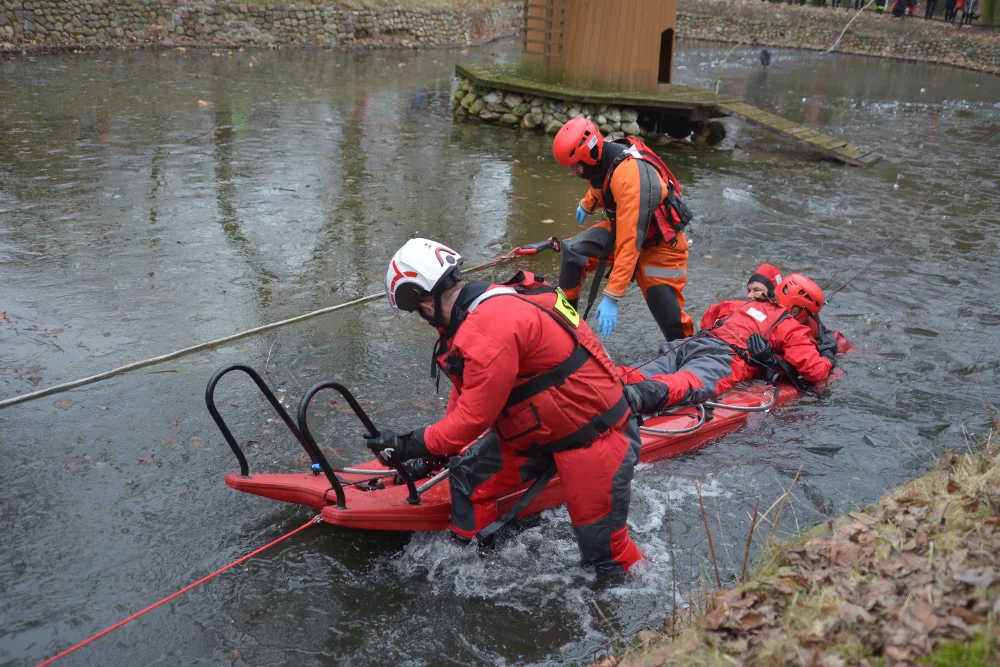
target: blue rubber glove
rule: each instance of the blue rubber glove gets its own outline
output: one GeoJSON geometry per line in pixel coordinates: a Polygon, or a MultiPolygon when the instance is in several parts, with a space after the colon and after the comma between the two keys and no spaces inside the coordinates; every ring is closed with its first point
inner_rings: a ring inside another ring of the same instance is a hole
{"type": "Polygon", "coordinates": [[[597,317],[598,331],[604,336],[610,335],[617,327],[618,313],[617,302],[605,297],[598,306],[595,312],[597,317]]]}
{"type": "Polygon", "coordinates": [[[578,204],[578,207],[576,211],[576,220],[579,225],[583,224],[586,218],[589,214],[582,206],[578,204]]]}

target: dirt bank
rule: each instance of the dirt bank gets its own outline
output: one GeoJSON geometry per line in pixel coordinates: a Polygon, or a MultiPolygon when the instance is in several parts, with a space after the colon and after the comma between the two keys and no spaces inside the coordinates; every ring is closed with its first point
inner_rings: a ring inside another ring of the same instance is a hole
{"type": "Polygon", "coordinates": [[[639,647],[594,663],[601,666],[776,664],[798,664],[831,667],[842,665],[993,665],[999,662],[1000,617],[1000,436],[995,435],[973,447],[967,456],[954,457],[948,452],[932,472],[883,497],[878,503],[823,523],[801,540],[766,552],[754,575],[740,587],[711,594],[705,613],[683,612],[667,619],[661,633],[645,631],[637,637],[639,647]]]}

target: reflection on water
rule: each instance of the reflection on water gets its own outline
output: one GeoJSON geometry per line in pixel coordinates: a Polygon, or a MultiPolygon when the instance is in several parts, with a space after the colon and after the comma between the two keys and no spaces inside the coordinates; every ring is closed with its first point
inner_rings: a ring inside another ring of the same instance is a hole
{"type": "MultiPolygon", "coordinates": [[[[859,346],[829,394],[751,418],[748,428],[681,459],[641,467],[636,476],[630,523],[649,561],[627,582],[602,587],[581,567],[564,508],[548,512],[484,558],[457,548],[441,535],[372,534],[317,527],[67,659],[64,664],[233,662],[237,664],[558,663],[583,658],[613,635],[656,623],[672,606],[673,575],[682,594],[696,581],[708,550],[693,491],[701,480],[723,570],[736,571],[754,499],[774,499],[802,467],[787,528],[864,504],[922,469],[932,443],[960,443],[960,424],[980,432],[987,422],[983,398],[998,400],[997,180],[1000,140],[982,141],[1000,123],[999,80],[958,69],[779,50],[765,73],[746,48],[733,52],[720,90],[886,154],[886,161],[866,172],[817,161],[798,147],[752,129],[742,131],[732,152],[695,150],[682,143],[662,150],[696,213],[687,300],[696,315],[717,299],[738,295],[751,270],[765,260],[839,285],[860,270],[892,236],[904,230],[885,257],[833,299],[825,316],[859,346]]],[[[458,58],[516,58],[516,43],[460,52],[241,52],[221,58],[204,53],[124,53],[26,58],[0,63],[0,241],[2,396],[21,393],[380,290],[386,260],[407,238],[420,233],[457,247],[474,265],[517,243],[576,233],[573,212],[583,184],[556,167],[546,137],[451,121],[452,66],[458,58]]],[[[229,491],[221,482],[235,464],[201,403],[204,383],[221,364],[243,360],[263,370],[291,404],[318,378],[342,377],[384,425],[406,429],[441,416],[446,392],[435,394],[428,372],[433,334],[418,319],[397,320],[381,301],[165,365],[172,373],[137,373],[0,413],[0,529],[7,538],[0,550],[0,665],[32,664],[305,521],[308,511],[229,491]]],[[[244,381],[227,379],[218,392],[256,471],[299,469],[296,446],[244,381]]],[[[657,349],[657,327],[632,293],[607,348],[621,362],[641,362],[657,349]]],[[[316,405],[314,427],[339,464],[362,457],[359,427],[335,405],[316,405]]],[[[712,87],[725,47],[688,43],[677,54],[678,82],[712,87]]],[[[497,280],[522,265],[553,275],[558,258],[551,255],[486,272],[497,280]]]]}

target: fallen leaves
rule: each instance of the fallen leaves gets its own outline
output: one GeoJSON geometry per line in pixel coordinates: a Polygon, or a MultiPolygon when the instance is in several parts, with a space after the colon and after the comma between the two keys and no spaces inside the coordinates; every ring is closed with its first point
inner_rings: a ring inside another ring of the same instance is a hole
{"type": "Polygon", "coordinates": [[[88,468],[87,462],[92,457],[85,455],[79,455],[64,462],[62,466],[62,471],[65,473],[70,473],[85,472],[88,468]]]}
{"type": "Polygon", "coordinates": [[[189,448],[205,450],[209,449],[209,445],[207,441],[202,438],[196,436],[192,436],[189,440],[189,448]]]}
{"type": "Polygon", "coordinates": [[[198,105],[201,106],[208,106],[209,103],[203,100],[198,99],[198,105]]]}
{"type": "Polygon", "coordinates": [[[953,578],[958,581],[964,583],[974,586],[990,586],[999,579],[991,567],[983,567],[972,569],[964,569],[958,566],[953,563],[949,563],[953,578]]]}
{"type": "MultiPolygon", "coordinates": [[[[702,650],[720,651],[735,664],[755,664],[755,657],[770,656],[767,664],[841,665],[844,646],[863,652],[849,664],[875,664],[886,660],[910,664],[921,661],[940,643],[974,639],[1000,612],[1000,453],[1000,442],[966,457],[947,457],[941,468],[862,511],[848,513],[830,521],[818,536],[777,549],[775,574],[756,578],[734,590],[715,591],[701,617],[689,611],[677,612],[663,630],[674,641],[655,650],[655,660],[621,661],[615,664],[670,664],[714,662],[702,659],[702,650]]],[[[998,656],[991,652],[989,664],[998,656]]]]}
{"type": "Polygon", "coordinates": [[[54,406],[59,409],[67,409],[75,405],[70,401],[60,401],[58,402],[54,402],[54,406]]]}

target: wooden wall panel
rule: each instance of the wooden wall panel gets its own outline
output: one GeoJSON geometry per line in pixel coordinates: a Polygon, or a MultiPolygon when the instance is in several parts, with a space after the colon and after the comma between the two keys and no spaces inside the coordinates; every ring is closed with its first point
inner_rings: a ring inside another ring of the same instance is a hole
{"type": "Polygon", "coordinates": [[[561,43],[561,47],[533,41],[526,43],[529,51],[549,50],[550,57],[525,53],[522,57],[524,62],[534,65],[546,65],[555,74],[561,74],[563,83],[631,90],[657,90],[660,38],[662,31],[676,26],[676,0],[527,0],[525,39],[561,43]],[[563,34],[546,33],[545,29],[560,28],[563,34]],[[547,15],[554,20],[545,21],[547,15]]]}

